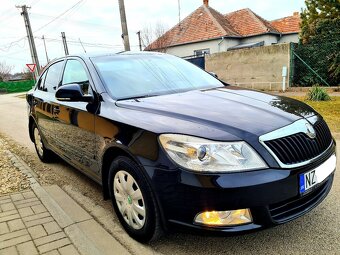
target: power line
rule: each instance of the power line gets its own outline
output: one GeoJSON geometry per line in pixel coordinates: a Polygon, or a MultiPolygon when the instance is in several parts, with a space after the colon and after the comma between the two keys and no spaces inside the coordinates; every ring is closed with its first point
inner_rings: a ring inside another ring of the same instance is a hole
{"type": "MultiPolygon", "coordinates": [[[[77,20],[71,19],[67,19],[67,23],[68,22],[76,23],[85,24],[98,27],[109,28],[113,29],[117,27],[114,26],[106,25],[102,24],[94,23],[86,21],[77,20]]],[[[35,13],[31,12],[30,15],[34,17],[35,16],[54,18],[54,16],[53,16],[42,14],[35,13]]]]}
{"type": "Polygon", "coordinates": [[[52,23],[56,20],[58,19],[74,8],[78,6],[78,5],[84,1],[85,0],[81,0],[79,1],[75,4],[66,10],[62,13],[60,14],[49,22],[42,26],[36,30],[35,29],[34,33],[38,31],[39,31],[52,23]]]}

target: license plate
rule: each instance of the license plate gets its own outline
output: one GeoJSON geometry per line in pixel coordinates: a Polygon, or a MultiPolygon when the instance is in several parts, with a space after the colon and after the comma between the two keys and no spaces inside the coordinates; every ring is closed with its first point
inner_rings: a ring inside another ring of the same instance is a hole
{"type": "Polygon", "coordinates": [[[306,192],[318,184],[322,182],[335,170],[336,166],[336,157],[334,153],[331,157],[322,164],[316,168],[312,170],[305,173],[300,174],[299,177],[300,194],[302,194],[306,192]]]}

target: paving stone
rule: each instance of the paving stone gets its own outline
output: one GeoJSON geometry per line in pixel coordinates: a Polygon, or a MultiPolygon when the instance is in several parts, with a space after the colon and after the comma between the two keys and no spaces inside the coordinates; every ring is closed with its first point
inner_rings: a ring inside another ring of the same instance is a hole
{"type": "Polygon", "coordinates": [[[0,255],[18,255],[18,253],[15,247],[16,246],[11,246],[13,247],[9,247],[5,249],[0,250],[0,255]]]}
{"type": "Polygon", "coordinates": [[[0,223],[0,235],[1,235],[5,234],[9,232],[9,229],[6,222],[2,222],[4,223],[0,223]]]}
{"type": "Polygon", "coordinates": [[[33,202],[38,201],[40,201],[38,199],[34,197],[35,198],[31,198],[19,201],[14,202],[16,206],[17,205],[18,206],[19,205],[33,202]]]}
{"type": "Polygon", "coordinates": [[[43,224],[46,223],[54,221],[55,220],[51,217],[48,217],[40,219],[29,221],[30,222],[25,222],[26,227],[30,227],[43,224]]]}
{"type": "Polygon", "coordinates": [[[16,231],[22,229],[26,228],[25,227],[25,225],[24,225],[22,220],[20,219],[15,219],[17,220],[8,221],[7,223],[11,232],[16,231]]]}
{"type": "Polygon", "coordinates": [[[43,245],[47,243],[55,241],[66,237],[65,233],[63,232],[59,232],[57,233],[36,239],[34,241],[37,246],[43,245]]]}
{"type": "Polygon", "coordinates": [[[28,207],[19,209],[18,210],[21,217],[25,217],[30,216],[34,214],[33,209],[32,211],[31,207],[28,207]]]}
{"type": "Polygon", "coordinates": [[[1,200],[0,201],[0,205],[12,202],[12,201],[8,195],[8,198],[1,200]]]}
{"type": "Polygon", "coordinates": [[[15,210],[15,207],[13,203],[11,202],[9,203],[1,204],[0,206],[3,212],[14,210],[15,210]]]}
{"type": "Polygon", "coordinates": [[[31,207],[35,214],[37,214],[42,213],[47,211],[45,207],[42,205],[36,205],[31,207]]]}
{"type": "Polygon", "coordinates": [[[17,245],[17,250],[18,250],[20,255],[34,255],[38,254],[38,252],[33,242],[31,241],[17,245]]]}
{"type": "Polygon", "coordinates": [[[70,242],[68,238],[63,238],[65,239],[62,239],[49,243],[46,244],[38,247],[39,252],[42,253],[52,250],[57,249],[59,248],[67,245],[71,243],[70,242]]]}
{"type": "Polygon", "coordinates": [[[13,201],[17,201],[25,199],[24,198],[24,196],[22,194],[18,193],[16,194],[10,195],[10,196],[12,200],[13,201]]]}
{"type": "Polygon", "coordinates": [[[43,255],[59,255],[61,254],[57,251],[59,250],[53,250],[46,253],[41,254],[43,255]]]}
{"type": "Polygon", "coordinates": [[[18,237],[20,236],[27,235],[28,233],[26,229],[21,230],[17,231],[4,234],[0,236],[0,244],[3,241],[8,240],[12,238],[18,237]]]}
{"type": "Polygon", "coordinates": [[[22,204],[16,205],[17,209],[29,207],[36,205],[37,205],[41,204],[41,202],[37,200],[37,201],[30,202],[22,204]]]}
{"type": "Polygon", "coordinates": [[[0,218],[11,215],[18,213],[18,211],[16,210],[10,210],[12,211],[7,211],[0,213],[0,218]]]}
{"type": "Polygon", "coordinates": [[[15,214],[11,215],[3,217],[0,218],[0,223],[5,222],[16,219],[20,218],[20,215],[18,214],[15,214]]]}
{"type": "Polygon", "coordinates": [[[36,197],[33,191],[29,191],[27,192],[23,192],[22,195],[27,199],[31,198],[35,198],[36,197]]]}
{"type": "Polygon", "coordinates": [[[61,230],[61,229],[57,223],[53,221],[54,222],[51,222],[44,224],[43,225],[46,231],[49,235],[54,233],[62,231],[61,230]]]}
{"type": "Polygon", "coordinates": [[[31,235],[33,239],[37,239],[42,237],[47,236],[47,234],[43,227],[41,226],[43,225],[39,225],[32,227],[28,228],[28,231],[31,235]]]}
{"type": "Polygon", "coordinates": [[[12,238],[8,240],[0,242],[0,249],[6,248],[12,246],[31,240],[31,237],[28,235],[24,235],[22,236],[17,237],[13,238],[12,238]]]}
{"type": "Polygon", "coordinates": [[[6,195],[7,196],[0,196],[0,202],[4,200],[6,200],[10,199],[10,196],[6,195]]]}
{"type": "Polygon", "coordinates": [[[70,245],[63,247],[59,249],[60,254],[63,255],[79,255],[79,254],[75,247],[73,246],[75,245],[70,245]]]}
{"type": "Polygon", "coordinates": [[[24,222],[29,222],[34,220],[41,219],[47,217],[51,216],[50,215],[48,212],[44,212],[44,213],[37,214],[25,217],[23,219],[24,222]]]}

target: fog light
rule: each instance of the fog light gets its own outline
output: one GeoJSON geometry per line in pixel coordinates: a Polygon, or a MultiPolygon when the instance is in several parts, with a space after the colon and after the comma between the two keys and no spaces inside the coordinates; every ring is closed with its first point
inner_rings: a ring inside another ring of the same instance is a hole
{"type": "Polygon", "coordinates": [[[223,211],[211,211],[199,213],[195,218],[195,223],[206,225],[215,226],[225,226],[240,225],[250,223],[252,222],[252,218],[249,209],[237,209],[239,210],[223,211]]]}

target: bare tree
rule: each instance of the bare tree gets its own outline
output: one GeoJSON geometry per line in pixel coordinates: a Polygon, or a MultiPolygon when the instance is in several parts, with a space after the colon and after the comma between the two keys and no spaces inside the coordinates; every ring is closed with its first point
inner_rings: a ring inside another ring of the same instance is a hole
{"type": "Polygon", "coordinates": [[[153,25],[150,24],[145,26],[141,32],[141,36],[143,47],[146,48],[145,50],[151,51],[166,52],[168,47],[170,43],[170,37],[168,32],[167,34],[168,28],[164,23],[163,23],[159,21],[153,25]]]}
{"type": "Polygon", "coordinates": [[[22,79],[25,80],[31,80],[35,77],[33,77],[33,73],[28,70],[26,69],[28,68],[24,68],[22,71],[22,79]]]}
{"type": "Polygon", "coordinates": [[[0,81],[5,81],[9,79],[12,69],[13,71],[14,66],[8,65],[7,65],[5,61],[1,62],[0,63],[0,81]]]}

